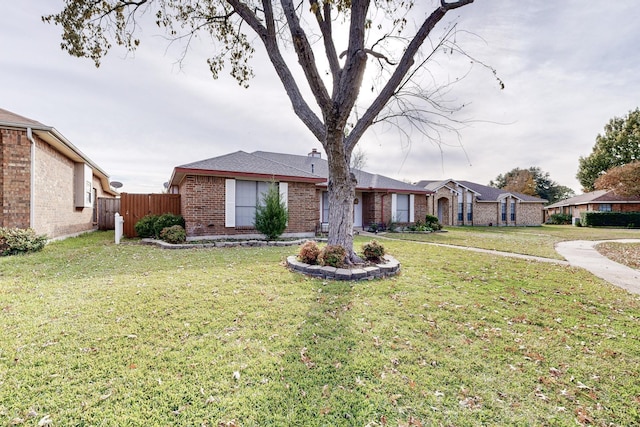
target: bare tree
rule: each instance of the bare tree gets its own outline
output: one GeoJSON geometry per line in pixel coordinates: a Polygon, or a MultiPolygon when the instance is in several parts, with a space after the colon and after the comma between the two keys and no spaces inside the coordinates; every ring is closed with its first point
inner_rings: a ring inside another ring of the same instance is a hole
{"type": "Polygon", "coordinates": [[[400,114],[419,126],[428,126],[429,121],[424,119],[426,113],[438,110],[437,93],[421,93],[418,98],[428,103],[427,108],[412,103],[406,95],[419,93],[406,90],[417,71],[424,68],[432,53],[447,44],[450,31],[439,41],[426,43],[435,27],[449,11],[470,4],[474,0],[440,1],[430,14],[421,15],[413,1],[391,0],[313,0],[304,1],[280,0],[65,0],[65,7],[60,13],[43,17],[44,22],[52,22],[63,27],[62,48],[75,56],[92,58],[97,67],[114,42],[133,52],[141,41],[135,36],[142,22],[139,16],[153,13],[157,25],[166,29],[171,37],[189,39],[203,33],[211,36],[217,53],[207,61],[215,78],[227,64],[232,75],[241,84],[246,84],[253,74],[248,62],[254,53],[254,46],[261,42],[292,104],[294,112],[323,146],[328,158],[329,172],[329,244],[345,246],[351,260],[357,260],[353,247],[353,202],[355,195],[356,180],[349,167],[354,148],[363,135],[376,121],[394,116],[388,108],[398,105],[400,114]],[[373,97],[345,133],[349,121],[354,119],[368,60],[373,61],[383,70],[377,83],[372,89],[373,97]],[[283,51],[290,44],[305,78],[296,80],[292,67],[283,51]],[[340,46],[339,29],[346,28],[345,47],[340,46]],[[301,83],[307,84],[312,99],[304,99],[301,83]],[[408,30],[408,22],[417,22],[415,29],[408,30]],[[328,68],[326,82],[321,68],[328,68]],[[317,50],[323,55],[322,61],[316,58],[317,50]],[[251,42],[255,34],[260,41],[251,42]]]}

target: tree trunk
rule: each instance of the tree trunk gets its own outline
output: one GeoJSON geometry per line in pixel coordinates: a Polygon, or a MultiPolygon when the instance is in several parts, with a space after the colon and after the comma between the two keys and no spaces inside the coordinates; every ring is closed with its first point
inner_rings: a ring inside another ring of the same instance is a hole
{"type": "Polygon", "coordinates": [[[342,245],[347,251],[346,264],[358,263],[362,261],[355,253],[353,249],[353,223],[355,191],[357,181],[350,169],[350,159],[351,153],[345,151],[342,132],[335,131],[328,133],[325,148],[328,159],[329,170],[328,183],[329,217],[328,245],[342,245]]]}

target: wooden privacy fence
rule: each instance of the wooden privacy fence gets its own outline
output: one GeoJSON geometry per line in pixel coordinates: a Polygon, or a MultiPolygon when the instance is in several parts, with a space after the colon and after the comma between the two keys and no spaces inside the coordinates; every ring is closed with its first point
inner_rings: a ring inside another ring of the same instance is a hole
{"type": "Polygon", "coordinates": [[[120,199],[116,198],[112,198],[100,197],[98,200],[98,228],[101,230],[111,230],[115,229],[115,225],[114,214],[120,211],[120,199]]]}
{"type": "Polygon", "coordinates": [[[181,215],[180,204],[180,194],[138,194],[122,193],[120,199],[121,200],[120,213],[124,219],[123,234],[127,237],[137,237],[134,226],[143,217],[150,214],[159,215],[169,213],[181,215]]]}

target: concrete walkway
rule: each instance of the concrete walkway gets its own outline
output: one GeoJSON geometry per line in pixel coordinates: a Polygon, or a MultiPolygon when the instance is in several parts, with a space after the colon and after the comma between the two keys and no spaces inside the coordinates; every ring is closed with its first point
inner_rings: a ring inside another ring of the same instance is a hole
{"type": "Polygon", "coordinates": [[[596,244],[607,242],[630,243],[640,243],[640,239],[622,239],[618,240],[594,241],[567,241],[556,244],[555,249],[561,255],[573,266],[582,267],[598,277],[627,290],[632,293],[640,294],[640,271],[615,262],[600,254],[595,248],[596,244]]]}
{"type": "MultiPolygon", "coordinates": [[[[595,248],[596,244],[607,242],[632,243],[640,243],[640,239],[620,239],[616,240],[584,241],[567,241],[556,244],[555,248],[558,253],[564,257],[567,261],[534,256],[476,248],[427,242],[416,242],[431,245],[465,250],[534,261],[567,265],[584,268],[596,276],[616,286],[623,288],[632,293],[640,294],[640,271],[631,268],[613,261],[600,254],[595,248]]],[[[399,240],[380,234],[362,232],[359,234],[363,235],[392,240],[399,240]]]]}

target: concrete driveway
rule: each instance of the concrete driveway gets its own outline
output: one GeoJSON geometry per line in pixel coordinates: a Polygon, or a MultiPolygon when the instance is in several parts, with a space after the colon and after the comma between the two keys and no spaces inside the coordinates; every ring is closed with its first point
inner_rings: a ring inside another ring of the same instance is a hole
{"type": "Polygon", "coordinates": [[[566,259],[570,265],[583,268],[595,275],[615,285],[625,289],[632,293],[640,294],[640,271],[615,262],[600,254],[595,248],[597,244],[605,242],[634,243],[640,243],[640,239],[620,239],[618,240],[586,241],[567,241],[558,243],[555,247],[556,251],[566,259]]]}

